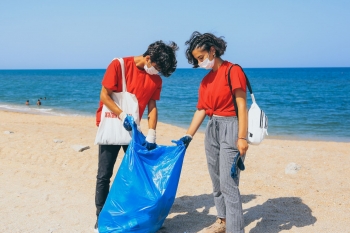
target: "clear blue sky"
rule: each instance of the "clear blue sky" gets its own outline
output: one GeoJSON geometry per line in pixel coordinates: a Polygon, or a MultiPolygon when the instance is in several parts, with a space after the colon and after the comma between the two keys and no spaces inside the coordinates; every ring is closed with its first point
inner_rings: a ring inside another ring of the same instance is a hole
{"type": "Polygon", "coordinates": [[[224,36],[228,44],[224,59],[240,64],[244,67],[350,67],[350,0],[325,1],[321,0],[273,0],[269,1],[255,0],[248,1],[218,0],[184,1],[150,0],[146,1],[136,0],[115,0],[93,1],[89,0],[25,1],[14,0],[8,1],[2,0],[0,4],[0,69],[37,69],[76,68],[105,68],[114,57],[118,57],[142,54],[150,43],[160,39],[167,41],[173,40],[181,47],[177,54],[179,68],[190,68],[184,55],[185,43],[193,31],[211,32],[218,36],[224,36]]]}

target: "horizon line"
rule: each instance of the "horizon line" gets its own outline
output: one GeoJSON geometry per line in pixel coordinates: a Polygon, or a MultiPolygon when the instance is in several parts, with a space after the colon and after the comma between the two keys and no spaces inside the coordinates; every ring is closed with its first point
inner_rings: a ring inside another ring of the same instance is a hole
{"type": "MultiPolygon", "coordinates": [[[[0,71],[23,70],[106,70],[106,68],[22,68],[4,69],[0,68],[0,71]]],[[[308,68],[306,69],[321,68],[350,68],[350,66],[326,66],[325,67],[319,66],[311,67],[306,66],[304,67],[243,67],[246,69],[303,69],[308,68]]],[[[197,69],[195,68],[189,67],[189,68],[180,67],[175,69],[197,69]]]]}

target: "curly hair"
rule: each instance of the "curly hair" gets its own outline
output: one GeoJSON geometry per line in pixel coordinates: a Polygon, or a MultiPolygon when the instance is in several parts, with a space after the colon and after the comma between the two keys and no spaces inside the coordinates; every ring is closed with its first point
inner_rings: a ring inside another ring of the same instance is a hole
{"type": "Polygon", "coordinates": [[[168,77],[174,72],[177,66],[177,62],[175,54],[175,51],[178,50],[178,46],[175,42],[171,42],[167,45],[161,40],[153,43],[149,45],[147,51],[143,54],[143,58],[149,54],[151,62],[155,62],[160,71],[160,72],[163,76],[168,77]]]}
{"type": "Polygon", "coordinates": [[[193,68],[195,68],[199,67],[198,62],[198,60],[194,57],[192,53],[194,49],[199,48],[200,48],[209,52],[209,51],[212,46],[214,47],[216,52],[215,53],[216,57],[219,57],[224,54],[225,50],[226,50],[227,44],[223,39],[225,37],[217,37],[214,35],[210,33],[206,33],[202,34],[197,31],[193,32],[189,40],[185,42],[185,46],[186,44],[188,46],[185,53],[189,64],[193,64],[193,68]]]}

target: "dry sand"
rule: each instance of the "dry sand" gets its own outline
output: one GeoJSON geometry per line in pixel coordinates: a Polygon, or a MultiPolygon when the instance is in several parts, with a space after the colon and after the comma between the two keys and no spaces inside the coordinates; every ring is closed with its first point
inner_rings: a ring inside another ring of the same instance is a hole
{"type": "MultiPolygon", "coordinates": [[[[95,221],[94,191],[97,166],[97,146],[93,145],[96,130],[93,117],[70,117],[37,115],[0,111],[0,214],[0,233],[47,232],[92,232],[95,221]],[[80,153],[75,151],[70,147],[75,144],[87,145],[91,148],[80,153]],[[62,139],[63,143],[55,143],[53,139],[62,139]],[[4,131],[14,131],[6,135],[4,131]]],[[[350,143],[332,142],[266,139],[260,146],[250,146],[245,162],[246,170],[241,173],[240,188],[243,199],[246,232],[262,233],[293,232],[350,232],[350,143]],[[292,162],[299,164],[302,168],[294,175],[285,175],[285,167],[292,162]]],[[[186,154],[175,203],[160,232],[178,233],[199,231],[214,222],[216,213],[211,192],[211,184],[206,165],[203,143],[205,134],[199,132],[192,141],[186,154]]],[[[157,143],[170,145],[172,139],[177,139],[185,133],[185,129],[159,123],[157,129],[157,143]]],[[[147,121],[142,121],[142,129],[147,130],[147,121]]],[[[120,153],[118,160],[118,166],[123,155],[120,153]]]]}

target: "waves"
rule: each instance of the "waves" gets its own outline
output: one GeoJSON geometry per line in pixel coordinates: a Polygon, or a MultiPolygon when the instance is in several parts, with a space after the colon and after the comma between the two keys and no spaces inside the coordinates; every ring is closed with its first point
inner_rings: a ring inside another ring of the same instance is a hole
{"type": "MultiPolygon", "coordinates": [[[[350,141],[350,99],[347,94],[350,90],[350,68],[289,68],[287,69],[245,69],[251,83],[257,103],[266,113],[269,118],[269,133],[270,137],[331,138],[337,141],[350,141]]],[[[0,71],[0,109],[8,111],[61,116],[94,116],[99,104],[99,96],[101,88],[101,83],[105,70],[24,70],[0,71]],[[41,106],[34,105],[39,98],[42,102],[41,106]],[[26,100],[30,102],[29,106],[24,105],[26,100]]],[[[189,126],[196,108],[198,96],[198,88],[202,79],[208,71],[200,69],[178,69],[170,78],[163,78],[163,84],[160,101],[157,101],[159,121],[185,128],[189,126]]],[[[208,118],[206,118],[199,130],[204,131],[208,118]]],[[[147,118],[147,109],[143,117],[147,118]]],[[[248,95],[248,105],[250,105],[250,99],[248,95]]]]}

